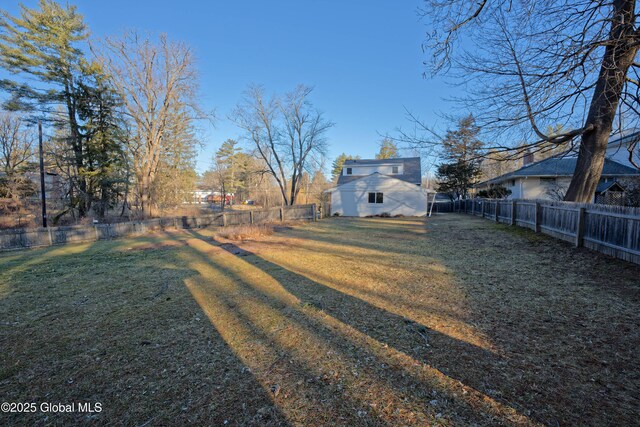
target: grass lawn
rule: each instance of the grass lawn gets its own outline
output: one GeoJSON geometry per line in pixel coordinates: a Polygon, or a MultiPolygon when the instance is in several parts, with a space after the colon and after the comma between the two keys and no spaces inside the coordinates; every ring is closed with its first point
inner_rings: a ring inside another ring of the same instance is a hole
{"type": "Polygon", "coordinates": [[[48,424],[213,425],[633,425],[640,419],[640,267],[570,246],[548,238],[469,216],[450,214],[427,219],[332,219],[287,228],[248,242],[227,241],[212,230],[179,231],[137,238],[0,254],[0,402],[102,403],[103,412],[90,414],[0,414],[0,425],[48,424]]]}

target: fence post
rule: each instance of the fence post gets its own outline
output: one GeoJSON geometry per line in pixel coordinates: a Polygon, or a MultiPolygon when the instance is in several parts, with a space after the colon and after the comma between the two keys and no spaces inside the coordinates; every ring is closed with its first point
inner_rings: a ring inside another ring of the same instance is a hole
{"type": "Polygon", "coordinates": [[[94,225],[95,235],[96,241],[100,240],[99,239],[99,234],[97,225],[94,225]]]}
{"type": "Polygon", "coordinates": [[[516,207],[516,201],[514,200],[512,201],[511,210],[511,225],[514,226],[516,225],[517,212],[516,207]]]}
{"type": "Polygon", "coordinates": [[[481,202],[481,217],[484,218],[485,210],[485,202],[484,198],[481,202]]]}
{"type": "Polygon", "coordinates": [[[282,207],[279,208],[280,217],[280,221],[283,222],[284,222],[284,208],[282,207]]]}
{"type": "Polygon", "coordinates": [[[253,210],[251,210],[249,211],[250,217],[250,224],[254,224],[254,219],[253,210]]]}
{"type": "Polygon", "coordinates": [[[586,208],[582,207],[578,209],[578,215],[577,226],[575,246],[578,247],[582,247],[584,244],[584,225],[585,213],[585,209],[586,208]]]}
{"type": "Polygon", "coordinates": [[[539,202],[535,202],[535,232],[538,233],[541,231],[541,206],[539,202]]]}
{"type": "Polygon", "coordinates": [[[312,209],[313,221],[316,222],[317,220],[317,207],[315,203],[312,204],[312,209]]]}
{"type": "Polygon", "coordinates": [[[471,212],[472,216],[475,216],[475,199],[472,199],[471,202],[471,212]]]}
{"type": "Polygon", "coordinates": [[[499,213],[500,205],[498,199],[496,199],[495,204],[495,221],[496,223],[499,222],[499,213]]]}
{"type": "Polygon", "coordinates": [[[225,227],[227,226],[227,221],[226,214],[224,211],[222,214],[222,226],[225,227]]]}
{"type": "Polygon", "coordinates": [[[50,247],[51,246],[53,246],[53,240],[51,227],[47,227],[49,238],[50,247]]]}

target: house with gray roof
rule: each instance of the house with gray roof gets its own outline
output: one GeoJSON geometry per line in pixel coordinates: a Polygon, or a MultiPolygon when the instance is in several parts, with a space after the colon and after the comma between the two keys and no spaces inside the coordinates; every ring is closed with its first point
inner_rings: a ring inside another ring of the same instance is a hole
{"type": "Polygon", "coordinates": [[[365,216],[385,214],[411,216],[421,216],[427,213],[427,191],[421,187],[422,175],[420,157],[411,157],[409,158],[381,159],[358,159],[345,161],[342,171],[334,188],[327,190],[331,197],[331,214],[336,214],[344,216],[365,216]]]}
{"type": "MultiPolygon", "coordinates": [[[[577,157],[569,152],[565,154],[526,164],[520,169],[494,178],[475,185],[475,188],[479,191],[495,186],[503,186],[512,193],[507,198],[514,199],[550,199],[557,200],[562,199],[567,190],[577,163],[577,157]]],[[[624,181],[640,179],[640,170],[612,159],[609,155],[605,160],[600,183],[597,188],[594,202],[609,203],[614,199],[620,198],[621,194],[611,194],[624,192],[624,181]]]]}

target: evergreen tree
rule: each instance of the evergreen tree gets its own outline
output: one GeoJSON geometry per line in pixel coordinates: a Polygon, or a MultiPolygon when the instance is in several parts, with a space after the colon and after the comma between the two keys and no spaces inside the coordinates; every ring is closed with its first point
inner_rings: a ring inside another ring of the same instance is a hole
{"type": "MultiPolygon", "coordinates": [[[[105,163],[100,159],[90,158],[101,151],[89,146],[96,124],[92,117],[94,113],[92,105],[104,101],[88,99],[96,94],[99,98],[105,94],[104,87],[90,87],[89,85],[101,79],[99,67],[85,59],[80,46],[88,37],[88,31],[81,15],[77,13],[75,5],[64,7],[51,0],[40,0],[36,10],[21,6],[20,16],[10,16],[5,10],[0,13],[0,65],[16,76],[21,76],[23,80],[0,79],[0,88],[11,94],[5,105],[8,110],[22,110],[50,120],[65,137],[65,143],[68,147],[66,160],[70,161],[73,172],[70,176],[70,185],[76,195],[72,200],[81,217],[87,213],[93,199],[91,182],[95,175],[95,163],[105,163]]],[[[103,135],[97,145],[105,144],[103,135]]]]}
{"type": "Polygon", "coordinates": [[[452,194],[458,197],[467,198],[469,190],[481,174],[480,159],[483,154],[484,144],[478,137],[480,129],[475,123],[475,119],[471,114],[458,120],[458,129],[447,131],[443,143],[443,158],[448,161],[440,164],[436,174],[439,182],[438,191],[452,194]]]}
{"type": "Polygon", "coordinates": [[[239,183],[237,179],[240,172],[240,157],[241,149],[238,145],[238,142],[232,139],[227,139],[221,146],[216,153],[216,160],[225,170],[225,187],[227,192],[232,193],[236,193],[237,189],[239,183]]]}
{"type": "Polygon", "coordinates": [[[399,157],[399,150],[395,143],[389,138],[384,138],[380,143],[380,149],[378,153],[375,157],[377,159],[391,159],[399,157]]]}
{"type": "Polygon", "coordinates": [[[85,167],[77,172],[86,182],[86,192],[91,198],[89,202],[99,217],[103,217],[108,209],[114,206],[120,193],[124,192],[127,178],[124,174],[126,158],[123,149],[123,142],[126,137],[123,124],[117,110],[121,103],[116,93],[107,85],[100,74],[95,74],[93,82],[79,83],[79,90],[81,94],[79,98],[78,107],[79,116],[83,123],[82,129],[85,151],[85,167]]]}
{"type": "Polygon", "coordinates": [[[342,174],[343,166],[346,160],[355,160],[360,159],[360,156],[355,156],[349,155],[342,153],[333,161],[332,166],[332,182],[336,182],[339,176],[342,174]]]}
{"type": "Polygon", "coordinates": [[[483,154],[484,144],[478,137],[480,129],[476,124],[473,115],[468,115],[458,120],[457,126],[457,130],[448,130],[443,141],[443,156],[446,160],[454,162],[460,161],[465,162],[477,162],[483,154]]]}
{"type": "Polygon", "coordinates": [[[448,193],[454,198],[466,198],[468,195],[468,191],[476,180],[481,175],[481,170],[476,162],[470,162],[458,161],[450,163],[444,163],[438,166],[436,176],[438,180],[438,192],[444,193],[448,193]]]}

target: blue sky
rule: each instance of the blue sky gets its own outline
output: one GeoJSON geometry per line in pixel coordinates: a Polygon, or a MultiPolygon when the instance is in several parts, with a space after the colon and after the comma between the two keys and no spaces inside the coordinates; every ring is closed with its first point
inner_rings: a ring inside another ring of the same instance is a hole
{"type": "MultiPolygon", "coordinates": [[[[407,127],[404,106],[430,122],[442,122],[435,113],[450,108],[442,99],[452,90],[441,78],[423,79],[425,57],[420,46],[424,38],[425,28],[416,15],[420,0],[349,0],[195,1],[77,0],[73,2],[84,16],[94,37],[117,34],[132,28],[153,33],[166,32],[170,38],[186,42],[194,49],[201,78],[201,100],[205,110],[215,109],[218,118],[214,127],[206,132],[204,146],[198,157],[198,170],[203,171],[209,166],[213,153],[226,138],[238,138],[240,131],[225,118],[241,97],[244,89],[251,83],[263,84],[267,92],[283,93],[300,83],[316,87],[311,100],[337,125],[328,134],[330,143],[329,162],[341,152],[369,158],[378,151],[379,133],[392,132],[399,126],[407,127]]],[[[2,6],[12,14],[18,13],[18,2],[2,6]]],[[[36,1],[23,2],[31,8],[36,1]]]]}

